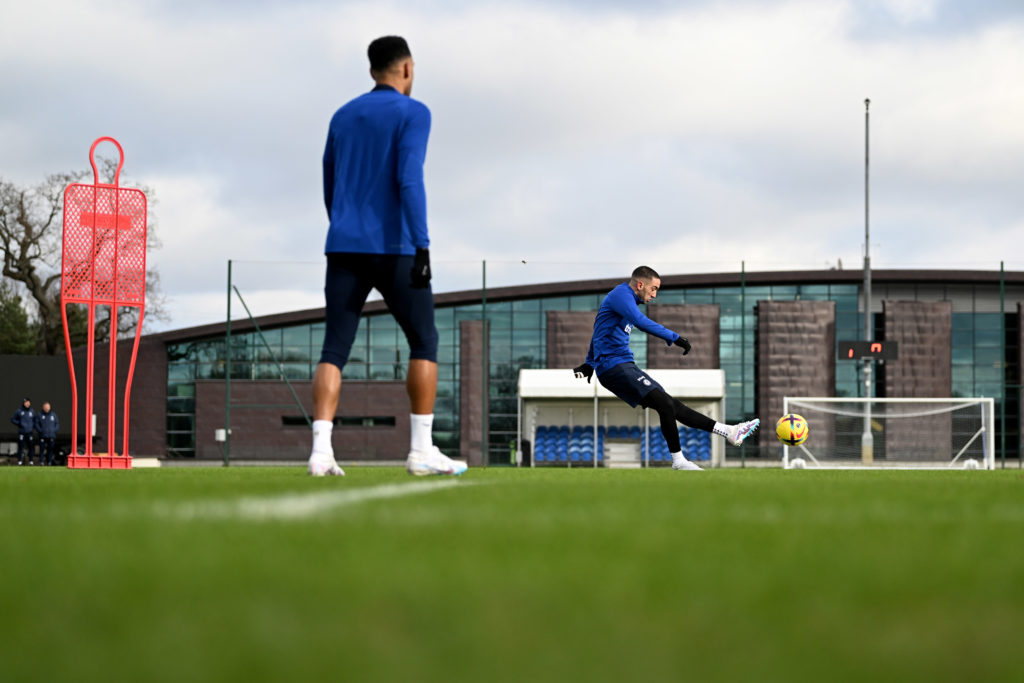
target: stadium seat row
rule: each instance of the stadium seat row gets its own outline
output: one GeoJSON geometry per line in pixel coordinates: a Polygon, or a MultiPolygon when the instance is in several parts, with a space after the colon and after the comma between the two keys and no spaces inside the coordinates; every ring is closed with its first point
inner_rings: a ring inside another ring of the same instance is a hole
{"type": "MultiPolygon", "coordinates": [[[[537,427],[533,448],[533,458],[536,463],[592,462],[595,454],[593,428],[580,426],[573,427],[553,425],[537,427]]],[[[672,459],[659,427],[650,427],[650,454],[647,453],[647,440],[643,439],[643,429],[638,426],[598,426],[597,457],[600,463],[604,458],[604,439],[634,439],[640,441],[642,458],[655,462],[667,462],[672,459]]],[[[710,434],[681,425],[679,429],[683,455],[694,461],[709,461],[711,449],[710,434]]]]}

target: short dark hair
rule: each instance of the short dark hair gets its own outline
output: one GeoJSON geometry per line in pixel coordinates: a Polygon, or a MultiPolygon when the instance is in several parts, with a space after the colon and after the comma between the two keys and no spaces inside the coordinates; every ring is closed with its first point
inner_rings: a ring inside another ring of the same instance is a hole
{"type": "Polygon", "coordinates": [[[384,36],[371,41],[367,52],[370,63],[371,72],[380,73],[385,72],[397,62],[407,57],[411,57],[411,53],[407,43],[404,38],[397,36],[384,36]]]}
{"type": "Polygon", "coordinates": [[[631,279],[636,280],[644,279],[645,280],[656,278],[660,280],[660,275],[653,269],[645,265],[641,265],[634,269],[631,275],[631,279]]]}

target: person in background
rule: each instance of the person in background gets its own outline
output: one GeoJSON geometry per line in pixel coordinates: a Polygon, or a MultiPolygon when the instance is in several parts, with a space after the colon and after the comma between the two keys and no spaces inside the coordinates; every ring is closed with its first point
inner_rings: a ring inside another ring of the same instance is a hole
{"type": "Polygon", "coordinates": [[[18,465],[23,465],[26,453],[31,466],[34,447],[35,412],[31,406],[31,400],[26,396],[21,407],[11,416],[11,423],[17,426],[18,432],[18,465]]]}
{"type": "Polygon", "coordinates": [[[50,402],[44,402],[39,413],[35,416],[35,428],[39,435],[39,455],[40,465],[54,466],[55,462],[54,445],[59,426],[58,416],[52,411],[50,402]]]}

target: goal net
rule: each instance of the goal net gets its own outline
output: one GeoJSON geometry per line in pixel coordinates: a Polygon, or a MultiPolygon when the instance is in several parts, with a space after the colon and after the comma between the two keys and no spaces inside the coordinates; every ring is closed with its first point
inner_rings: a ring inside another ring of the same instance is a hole
{"type": "Polygon", "coordinates": [[[809,468],[984,469],[994,469],[994,402],[992,398],[871,398],[784,397],[783,414],[795,413],[805,417],[809,427],[809,437],[804,444],[797,446],[782,445],[782,461],[785,468],[809,468]],[[867,425],[870,431],[870,445],[865,437],[867,425]]]}

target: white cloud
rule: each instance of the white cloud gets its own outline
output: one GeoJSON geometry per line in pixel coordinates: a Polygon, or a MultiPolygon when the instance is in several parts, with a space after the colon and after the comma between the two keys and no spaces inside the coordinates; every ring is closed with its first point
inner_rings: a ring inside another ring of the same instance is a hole
{"type": "Polygon", "coordinates": [[[875,264],[994,269],[1024,235],[1018,179],[1024,171],[1024,92],[1017,83],[1024,64],[1024,30],[1020,22],[992,18],[930,35],[913,27],[950,25],[944,5],[928,0],[892,0],[867,6],[854,2],[697,3],[657,10],[553,3],[431,3],[427,6],[368,3],[256,3],[241,14],[205,4],[74,2],[43,1],[7,7],[0,31],[1,140],[4,177],[32,183],[47,172],[83,167],[90,142],[111,133],[125,144],[128,174],[156,189],[163,249],[154,254],[174,313],[173,327],[222,318],[226,261],[298,261],[263,269],[263,283],[245,284],[271,307],[321,299],[321,249],[326,228],[319,174],[325,125],[336,106],[369,87],[364,53],[367,40],[387,32],[407,35],[418,63],[415,95],[429,104],[435,116],[426,169],[437,291],[478,287],[483,258],[493,286],[619,276],[641,261],[671,272],[820,267],[841,258],[848,268],[860,263],[863,234],[863,99],[872,98],[872,239],[875,264]],[[867,40],[863,24],[875,11],[896,23],[867,40]]]}

